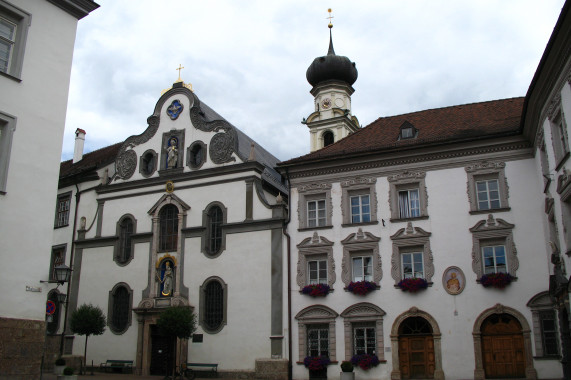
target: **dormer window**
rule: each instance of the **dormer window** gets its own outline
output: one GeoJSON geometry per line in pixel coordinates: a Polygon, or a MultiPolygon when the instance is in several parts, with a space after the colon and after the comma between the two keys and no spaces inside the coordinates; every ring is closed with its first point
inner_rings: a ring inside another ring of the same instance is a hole
{"type": "Polygon", "coordinates": [[[401,125],[398,140],[415,138],[418,134],[418,130],[411,124],[408,122],[406,122],[401,125]]]}

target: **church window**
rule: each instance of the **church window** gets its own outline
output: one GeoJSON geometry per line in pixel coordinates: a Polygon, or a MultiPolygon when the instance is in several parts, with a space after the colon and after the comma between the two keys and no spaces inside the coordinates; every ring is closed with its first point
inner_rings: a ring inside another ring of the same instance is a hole
{"type": "Polygon", "coordinates": [[[55,269],[57,266],[64,265],[65,263],[66,244],[62,244],[64,245],[60,245],[52,247],[52,251],[50,263],[49,281],[56,281],[55,269]]]}
{"type": "Polygon", "coordinates": [[[329,131],[327,131],[323,133],[323,146],[325,147],[334,143],[334,136],[333,132],[329,131]]]}
{"type": "Polygon", "coordinates": [[[115,253],[115,260],[120,264],[126,264],[132,259],[133,255],[133,247],[132,236],[135,231],[135,223],[134,219],[131,215],[127,215],[122,217],[118,223],[117,229],[117,233],[119,238],[115,253]]]}
{"type": "Polygon", "coordinates": [[[300,230],[306,229],[327,228],[332,228],[331,218],[332,214],[331,183],[313,183],[305,185],[299,186],[297,190],[299,194],[298,214],[299,226],[300,230]]]}
{"type": "Polygon", "coordinates": [[[177,249],[178,237],[178,208],[174,205],[170,204],[163,207],[159,214],[160,231],[159,244],[159,251],[173,251],[177,249]]]}
{"type": "Polygon", "coordinates": [[[471,214],[485,213],[509,210],[508,199],[508,188],[504,169],[506,164],[502,162],[481,162],[468,166],[465,169],[468,175],[467,189],[470,206],[471,214]]]}
{"type": "Polygon", "coordinates": [[[71,198],[72,192],[67,193],[58,195],[57,202],[55,225],[56,228],[68,226],[69,222],[69,216],[70,210],[71,198]]]}
{"type": "Polygon", "coordinates": [[[370,198],[368,194],[364,195],[351,196],[350,200],[351,204],[351,222],[353,223],[370,222],[370,198]]]}
{"type": "Polygon", "coordinates": [[[194,169],[199,169],[206,161],[206,145],[201,141],[195,141],[187,150],[187,161],[188,159],[187,165],[194,169]]]}
{"type": "Polygon", "coordinates": [[[31,19],[31,15],[3,0],[0,0],[0,73],[4,73],[15,78],[19,78],[21,74],[24,52],[28,29],[31,19]]]}
{"type": "Polygon", "coordinates": [[[125,332],[131,324],[132,295],[132,291],[128,285],[124,283],[119,283],[113,287],[109,294],[108,324],[112,332],[116,334],[121,334],[125,332]]]}
{"type": "Polygon", "coordinates": [[[327,262],[324,258],[320,260],[312,260],[308,262],[309,285],[320,284],[327,284],[327,262]]]}
{"type": "Polygon", "coordinates": [[[221,279],[214,277],[206,280],[204,284],[200,288],[200,323],[204,330],[209,333],[216,333],[220,331],[226,323],[227,297],[227,286],[221,279]]]}
{"type": "Polygon", "coordinates": [[[150,177],[155,171],[157,167],[157,153],[153,150],[148,150],[140,157],[140,173],[145,177],[150,177]]]}
{"type": "Polygon", "coordinates": [[[426,172],[413,172],[405,171],[388,177],[389,185],[389,202],[391,213],[391,220],[396,221],[417,218],[428,218],[427,207],[428,195],[425,183],[426,172]]]}
{"type": "Polygon", "coordinates": [[[221,247],[222,239],[222,230],[223,216],[221,208],[217,206],[212,206],[208,213],[208,227],[209,231],[208,242],[208,254],[216,254],[220,251],[221,247]]]}
{"type": "Polygon", "coordinates": [[[60,311],[63,305],[59,301],[58,296],[59,292],[56,290],[52,290],[48,295],[48,300],[54,302],[55,306],[55,311],[52,315],[48,317],[46,329],[47,333],[52,335],[57,333],[59,326],[60,315],[60,311]]]}

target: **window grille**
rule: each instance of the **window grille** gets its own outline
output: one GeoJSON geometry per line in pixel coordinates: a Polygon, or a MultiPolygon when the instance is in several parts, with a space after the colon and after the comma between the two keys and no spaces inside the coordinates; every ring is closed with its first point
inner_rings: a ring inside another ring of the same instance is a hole
{"type": "Polygon", "coordinates": [[[215,254],[219,252],[221,248],[222,240],[222,232],[223,214],[221,208],[217,206],[213,206],[208,213],[209,237],[208,252],[211,254],[215,254]]]}
{"type": "Polygon", "coordinates": [[[557,331],[555,315],[554,311],[551,310],[547,311],[542,311],[539,315],[541,323],[541,331],[544,351],[543,352],[545,356],[555,356],[559,354],[558,350],[557,331]]]}
{"type": "Polygon", "coordinates": [[[375,327],[371,326],[356,326],[353,331],[354,333],[354,355],[370,354],[371,355],[376,354],[376,336],[375,327]]]}
{"type": "Polygon", "coordinates": [[[56,216],[56,227],[68,226],[69,222],[69,216],[70,208],[71,194],[64,196],[58,197],[57,211],[56,216]]]}
{"type": "Polygon", "coordinates": [[[307,347],[308,351],[307,356],[322,356],[329,357],[329,330],[327,325],[312,325],[307,327],[307,347]]]}
{"type": "Polygon", "coordinates": [[[119,286],[115,291],[113,295],[112,325],[115,330],[120,331],[124,331],[128,326],[129,320],[130,304],[130,298],[129,291],[123,286],[119,286]]]}
{"type": "Polygon", "coordinates": [[[167,205],[161,210],[160,215],[160,229],[159,250],[164,251],[177,250],[178,232],[178,208],[173,205],[167,205]]]}
{"type": "Polygon", "coordinates": [[[224,319],[224,291],[222,285],[217,281],[211,281],[206,286],[204,292],[205,292],[204,297],[204,325],[211,330],[217,330],[221,325],[224,319]]]}

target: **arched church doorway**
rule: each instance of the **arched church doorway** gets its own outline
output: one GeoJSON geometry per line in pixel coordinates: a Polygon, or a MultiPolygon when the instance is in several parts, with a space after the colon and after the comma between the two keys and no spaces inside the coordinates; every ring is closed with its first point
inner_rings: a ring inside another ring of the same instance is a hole
{"type": "Polygon", "coordinates": [[[420,379],[433,378],[435,369],[435,356],[433,331],[431,325],[424,317],[417,316],[407,318],[400,324],[398,332],[398,354],[400,366],[401,379],[420,379]]]}
{"type": "Polygon", "coordinates": [[[524,339],[521,325],[517,319],[506,313],[500,314],[493,314],[486,318],[481,326],[482,354],[483,365],[486,378],[503,378],[514,377],[518,378],[525,377],[525,358],[524,339]]]}

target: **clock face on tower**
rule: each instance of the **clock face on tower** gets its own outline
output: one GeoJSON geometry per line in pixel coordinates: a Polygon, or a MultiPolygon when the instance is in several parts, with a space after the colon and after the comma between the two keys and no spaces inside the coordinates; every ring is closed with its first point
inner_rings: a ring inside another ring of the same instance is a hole
{"type": "Polygon", "coordinates": [[[327,98],[323,100],[321,104],[323,109],[328,109],[330,108],[332,104],[331,99],[327,98]]]}

